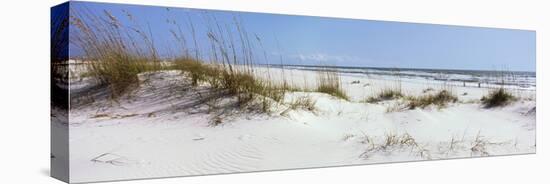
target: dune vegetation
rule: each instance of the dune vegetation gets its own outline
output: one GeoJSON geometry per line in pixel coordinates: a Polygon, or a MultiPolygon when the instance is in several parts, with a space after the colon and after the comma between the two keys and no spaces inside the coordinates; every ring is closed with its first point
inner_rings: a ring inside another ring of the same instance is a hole
{"type": "MultiPolygon", "coordinates": [[[[283,103],[286,93],[299,91],[324,93],[346,101],[350,101],[350,96],[343,87],[339,72],[327,68],[322,68],[317,72],[317,80],[314,87],[295,86],[281,76],[285,80],[277,82],[269,77],[259,77],[256,68],[260,66],[269,68],[270,64],[262,65],[258,64],[268,62],[266,54],[261,62],[257,56],[258,45],[262,46],[261,39],[256,34],[254,39],[249,38],[248,32],[237,19],[231,24],[217,22],[215,18],[208,16],[207,32],[201,33],[196,31],[192,22],[187,23],[189,30],[184,30],[176,20],[172,20],[171,24],[177,29],[169,30],[173,37],[173,42],[178,45],[177,49],[171,49],[170,57],[161,56],[154,42],[154,36],[144,28],[137,25],[125,25],[109,12],[104,10],[103,15],[95,15],[84,12],[73,12],[70,23],[76,29],[72,29],[71,43],[80,47],[84,53],[81,59],[86,62],[86,72],[81,75],[97,80],[98,84],[109,88],[111,99],[116,100],[139,86],[138,75],[142,73],[170,70],[176,70],[195,87],[205,85],[217,92],[238,98],[238,104],[244,106],[252,100],[261,100],[263,111],[267,111],[274,103],[283,103]],[[201,34],[207,38],[210,50],[201,50],[196,39],[201,34]]],[[[448,104],[458,102],[458,98],[448,90],[442,90],[431,94],[434,88],[429,88],[423,91],[423,95],[415,96],[404,94],[400,87],[382,89],[376,94],[360,101],[373,104],[383,101],[402,99],[406,101],[407,109],[423,108],[432,105],[442,108],[448,104]]],[[[488,108],[505,105],[515,100],[514,96],[510,94],[501,88],[490,93],[480,99],[484,106],[488,108]]],[[[127,18],[131,19],[132,15],[127,11],[127,18]]]]}
{"type": "Polygon", "coordinates": [[[486,108],[489,108],[503,106],[507,105],[512,102],[516,100],[517,100],[517,98],[509,92],[503,88],[498,88],[498,89],[491,91],[488,95],[481,97],[481,101],[486,108]]]}

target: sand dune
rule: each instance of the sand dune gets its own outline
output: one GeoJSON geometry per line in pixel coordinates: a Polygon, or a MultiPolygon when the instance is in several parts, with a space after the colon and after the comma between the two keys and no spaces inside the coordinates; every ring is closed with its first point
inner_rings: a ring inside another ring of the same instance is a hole
{"type": "MultiPolygon", "coordinates": [[[[400,80],[378,76],[364,76],[352,74],[341,75],[343,87],[352,97],[347,101],[317,92],[290,92],[285,95],[285,103],[273,106],[271,114],[261,113],[248,109],[243,110],[229,106],[219,109],[213,109],[204,100],[205,96],[213,95],[207,86],[190,87],[189,82],[176,71],[164,71],[140,75],[140,87],[115,103],[100,94],[76,93],[80,90],[92,86],[94,81],[86,79],[71,81],[71,92],[75,91],[70,114],[70,150],[71,182],[79,182],[226,173],[375,163],[516,154],[534,153],[536,148],[535,138],[534,91],[520,90],[514,92],[523,99],[505,107],[488,109],[480,106],[479,99],[488,92],[487,88],[452,86],[454,93],[458,94],[459,101],[441,109],[434,107],[410,110],[399,108],[389,113],[387,108],[400,106],[400,100],[393,100],[376,103],[365,103],[360,101],[384,88],[399,84],[406,93],[415,95],[422,94],[425,88],[437,89],[449,86],[438,81],[420,81],[400,80]],[[315,110],[289,109],[289,104],[293,99],[305,96],[315,101],[315,110]],[[219,125],[212,127],[212,121],[220,121],[219,125]],[[86,96],[93,96],[95,100],[91,100],[86,96]]],[[[271,68],[269,72],[257,72],[274,80],[282,80],[281,76],[295,85],[314,86],[316,72],[299,70],[283,70],[271,68]]],[[[216,103],[229,104],[231,97],[223,97],[216,103]]],[[[258,71],[267,70],[258,67],[258,71]]]]}

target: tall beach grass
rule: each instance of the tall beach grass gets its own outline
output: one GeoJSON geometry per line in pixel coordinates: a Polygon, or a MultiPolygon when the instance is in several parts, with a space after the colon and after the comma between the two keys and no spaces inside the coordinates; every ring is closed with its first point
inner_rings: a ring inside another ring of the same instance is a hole
{"type": "MultiPolygon", "coordinates": [[[[109,87],[113,99],[117,99],[139,85],[138,73],[166,70],[180,70],[183,76],[190,80],[192,86],[206,85],[225,94],[237,97],[239,105],[246,105],[249,101],[260,98],[267,107],[268,101],[280,102],[290,87],[286,81],[279,83],[257,77],[255,70],[259,61],[254,52],[257,49],[240,21],[235,17],[232,23],[224,23],[217,21],[215,17],[205,14],[206,32],[201,33],[196,31],[195,26],[189,18],[187,23],[189,30],[185,30],[175,19],[167,22],[177,28],[168,30],[173,36],[172,43],[177,45],[177,49],[171,49],[170,57],[159,56],[152,34],[136,24],[132,25],[124,25],[118,18],[106,10],[100,15],[95,14],[85,9],[78,11],[73,11],[71,22],[75,29],[71,40],[73,44],[81,48],[84,53],[82,60],[86,61],[87,75],[93,77],[101,84],[109,87]],[[210,49],[201,50],[198,44],[197,38],[200,34],[207,38],[210,49]]],[[[132,20],[133,16],[128,12],[124,11],[128,19],[132,20]]],[[[255,34],[257,43],[261,42],[260,38],[255,34]]]]}
{"type": "Polygon", "coordinates": [[[346,93],[342,87],[342,85],[339,74],[335,71],[332,71],[326,68],[324,68],[317,72],[317,86],[315,90],[317,92],[325,93],[339,98],[345,100],[349,100],[349,96],[346,93]]]}
{"type": "Polygon", "coordinates": [[[71,43],[81,48],[84,53],[82,58],[86,63],[88,74],[96,79],[102,85],[108,86],[111,91],[111,98],[116,99],[132,88],[138,85],[138,74],[143,72],[156,70],[160,69],[160,61],[157,55],[156,49],[148,34],[139,27],[131,27],[122,25],[120,21],[108,11],[103,11],[104,15],[98,15],[91,13],[88,10],[84,9],[81,11],[72,10],[71,24],[76,29],[71,29],[71,43]]]}

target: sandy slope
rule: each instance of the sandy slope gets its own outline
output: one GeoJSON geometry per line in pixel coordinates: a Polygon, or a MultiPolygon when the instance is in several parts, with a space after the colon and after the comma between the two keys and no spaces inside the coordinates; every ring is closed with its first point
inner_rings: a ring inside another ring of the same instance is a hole
{"type": "MultiPolygon", "coordinates": [[[[223,109],[212,109],[201,99],[209,94],[208,88],[204,86],[193,88],[175,71],[166,71],[141,76],[142,85],[117,103],[101,98],[102,94],[77,93],[90,86],[91,81],[86,79],[72,82],[73,106],[70,115],[70,152],[71,182],[78,182],[209,174],[357,164],[511,154],[533,153],[535,149],[535,100],[522,100],[503,108],[484,109],[476,100],[486,93],[488,89],[456,86],[452,89],[458,94],[469,93],[459,97],[461,102],[442,109],[432,108],[386,112],[387,108],[400,104],[397,100],[383,102],[378,104],[360,103],[359,101],[387,86],[396,85],[395,80],[378,76],[364,77],[356,75],[346,75],[342,77],[344,87],[352,97],[352,101],[345,101],[325,94],[296,92],[286,94],[285,101],[302,96],[308,96],[316,101],[315,112],[298,109],[289,111],[286,105],[274,106],[271,116],[251,110],[242,110],[228,106],[223,109]],[[211,122],[220,119],[223,124],[211,127],[211,122]],[[87,96],[95,95],[98,100],[92,102],[87,96]],[[393,135],[395,139],[392,143],[385,142],[393,135]],[[356,80],[360,80],[360,84],[351,84],[356,80]]],[[[439,88],[444,85],[433,82],[402,80],[401,85],[408,93],[419,94],[427,87],[439,88]]],[[[302,85],[314,85],[315,72],[293,70],[291,74],[286,74],[286,79],[302,85]]],[[[534,99],[534,91],[518,91],[517,93],[534,99]]],[[[270,69],[269,73],[276,81],[278,69],[270,69]]],[[[230,104],[232,98],[226,97],[217,103],[230,104]]]]}

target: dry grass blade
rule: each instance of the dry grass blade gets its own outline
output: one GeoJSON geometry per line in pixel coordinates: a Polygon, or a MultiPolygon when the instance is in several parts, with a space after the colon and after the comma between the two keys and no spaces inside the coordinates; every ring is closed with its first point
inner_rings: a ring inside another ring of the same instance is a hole
{"type": "Polygon", "coordinates": [[[317,73],[317,86],[316,91],[319,92],[328,94],[345,100],[349,100],[348,96],[342,88],[339,74],[337,72],[331,71],[327,69],[323,69],[317,73]]]}

